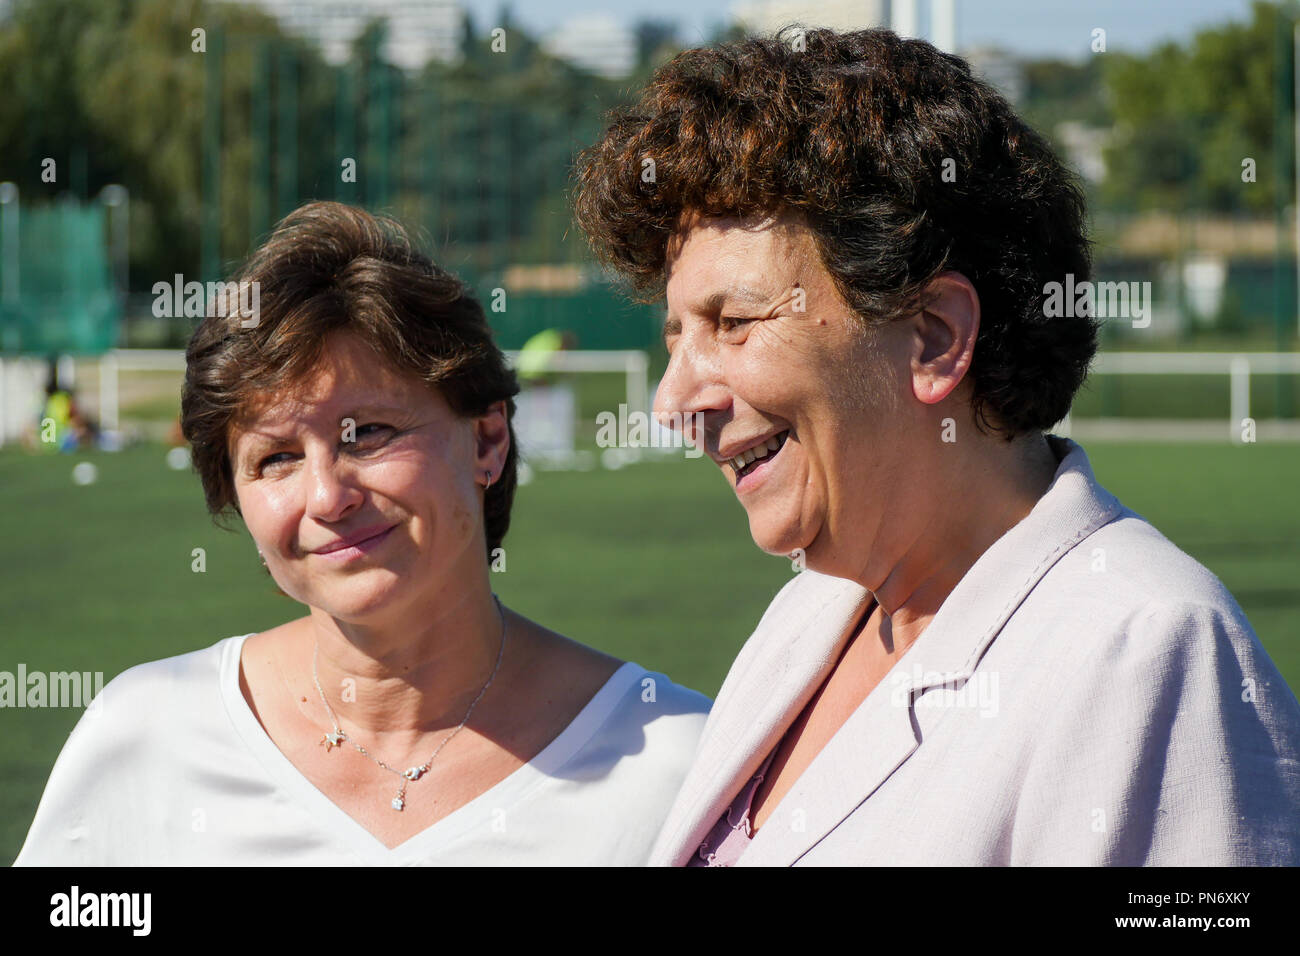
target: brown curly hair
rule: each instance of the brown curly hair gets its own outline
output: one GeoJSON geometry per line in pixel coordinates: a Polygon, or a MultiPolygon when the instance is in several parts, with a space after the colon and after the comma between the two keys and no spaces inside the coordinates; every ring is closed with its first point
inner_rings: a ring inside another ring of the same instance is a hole
{"type": "Polygon", "coordinates": [[[794,213],[810,229],[820,256],[843,298],[872,327],[923,307],[925,286],[943,271],[956,270],[971,280],[981,300],[981,322],[974,353],[972,411],[977,424],[1007,436],[1048,428],[1066,416],[1097,348],[1097,324],[1091,317],[1047,318],[1043,285],[1071,273],[1080,282],[1092,273],[1083,197],[1075,178],[994,89],[973,76],[966,62],[923,42],[878,29],[846,33],[786,29],[779,34],[681,53],[655,73],[637,102],[614,110],[602,138],[578,157],[575,216],[599,257],[632,282],[642,301],[656,300],[665,288],[667,246],[691,214],[742,217],[794,213]]]}
{"type": "Polygon", "coordinates": [[[312,202],[291,213],[217,296],[189,342],[180,421],[212,515],[219,517],[238,511],[228,444],[232,424],[257,402],[310,375],[331,332],[348,330],[359,335],[392,367],[413,373],[444,397],[453,411],[464,417],[482,415],[499,400],[506,403],[510,445],[502,474],[488,487],[483,504],[488,554],[500,545],[507,531],[516,487],[517,445],[512,423],[519,386],[495,341],[482,308],[462,282],[414,249],[408,235],[397,222],[336,202],[312,202]],[[254,327],[243,327],[249,320],[239,312],[238,283],[258,283],[258,316],[254,327]]]}

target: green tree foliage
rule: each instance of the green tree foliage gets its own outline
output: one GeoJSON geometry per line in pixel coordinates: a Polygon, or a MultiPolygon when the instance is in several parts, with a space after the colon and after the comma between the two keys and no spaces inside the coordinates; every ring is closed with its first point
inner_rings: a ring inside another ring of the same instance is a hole
{"type": "Polygon", "coordinates": [[[68,189],[90,199],[107,183],[123,183],[131,191],[131,281],[138,292],[177,273],[198,275],[203,224],[205,150],[219,150],[219,260],[227,272],[277,219],[308,198],[336,198],[395,213],[450,246],[450,264],[481,270],[514,262],[584,259],[586,248],[569,233],[566,195],[573,156],[600,128],[601,117],[630,87],[591,75],[548,55],[503,9],[494,23],[464,25],[461,60],[453,66],[434,61],[414,75],[383,62],[384,21],[371,22],[355,41],[346,65],[330,66],[310,42],[284,34],[275,20],[255,8],[200,0],[16,0],[0,30],[0,82],[7,94],[0,114],[0,178],[18,183],[24,202],[48,202],[68,189]],[[207,83],[215,76],[220,84],[220,143],[207,142],[207,83]],[[39,162],[48,155],[58,162],[58,183],[41,183],[39,162]],[[356,183],[343,182],[341,163],[346,155],[357,161],[356,183]],[[492,51],[492,29],[506,29],[506,50],[492,51]],[[207,52],[193,51],[192,30],[204,28],[207,52]]]}
{"type": "MultiPolygon", "coordinates": [[[[1143,57],[1111,51],[1103,55],[1107,89],[1115,120],[1114,136],[1107,152],[1108,175],[1102,195],[1108,204],[1137,209],[1185,209],[1258,214],[1270,212],[1279,198],[1290,203],[1293,189],[1291,168],[1278,169],[1273,155],[1277,72],[1280,68],[1287,88],[1291,85],[1292,20],[1275,4],[1255,1],[1250,23],[1232,23],[1199,32],[1187,46],[1164,44],[1143,57]],[[1255,159],[1257,182],[1242,183],[1242,160],[1255,159]],[[1279,49],[1286,57],[1278,63],[1279,49]]],[[[1285,129],[1291,129],[1293,111],[1290,102],[1283,102],[1285,129]]]]}

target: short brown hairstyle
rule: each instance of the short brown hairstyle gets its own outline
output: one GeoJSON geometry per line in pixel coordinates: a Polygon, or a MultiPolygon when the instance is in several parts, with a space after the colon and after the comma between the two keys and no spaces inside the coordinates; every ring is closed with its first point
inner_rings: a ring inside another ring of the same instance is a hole
{"type": "Polygon", "coordinates": [[[973,76],[966,62],[919,40],[901,38],[888,30],[792,32],[782,34],[683,52],[656,72],[637,102],[614,111],[604,136],[579,157],[574,211],[597,256],[628,278],[647,301],[663,294],[667,245],[689,214],[742,217],[794,213],[810,228],[821,259],[844,299],[869,327],[918,310],[925,285],[946,269],[969,277],[981,300],[981,323],[974,352],[972,412],[976,423],[1007,436],[1048,428],[1066,416],[1097,347],[1097,325],[1090,316],[1046,317],[1044,284],[1091,276],[1083,197],[1075,178],[994,89],[973,76]]]}
{"type": "Polygon", "coordinates": [[[181,427],[201,479],[209,511],[217,517],[238,511],[228,447],[231,427],[255,400],[309,376],[329,335],[340,330],[355,332],[396,369],[413,373],[444,397],[453,411],[464,417],[483,414],[498,401],[506,402],[510,444],[503,472],[488,488],[483,506],[488,555],[506,536],[516,484],[517,444],[512,424],[518,383],[494,339],[482,308],[463,283],[414,248],[408,235],[397,222],[336,202],[312,202],[288,215],[213,303],[189,342],[182,398],[181,427]],[[255,326],[239,313],[234,283],[257,283],[259,312],[255,326]]]}

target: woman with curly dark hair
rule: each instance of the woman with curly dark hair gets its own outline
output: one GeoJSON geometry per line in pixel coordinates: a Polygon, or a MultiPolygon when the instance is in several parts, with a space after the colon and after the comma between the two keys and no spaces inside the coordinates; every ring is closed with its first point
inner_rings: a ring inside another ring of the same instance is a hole
{"type": "Polygon", "coordinates": [[[598,254],[648,298],[666,295],[668,365],[655,406],[692,431],[734,487],[758,547],[806,567],[774,599],[722,685],[693,766],[651,858],[670,865],[915,863],[1076,864],[1300,863],[1300,707],[1222,583],[1098,485],[1082,447],[1048,432],[1067,414],[1096,349],[1097,324],[1086,304],[1062,316],[1046,302],[1054,283],[1088,287],[1090,260],[1081,191],[1051,150],[961,59],[885,31],[791,33],[684,53],[659,70],[637,103],[622,109],[579,163],[576,215],[598,254]]]}

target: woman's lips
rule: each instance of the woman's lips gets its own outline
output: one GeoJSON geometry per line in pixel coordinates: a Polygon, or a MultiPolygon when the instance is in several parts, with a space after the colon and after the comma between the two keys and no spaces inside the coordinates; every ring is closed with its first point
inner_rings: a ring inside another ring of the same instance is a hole
{"type": "Polygon", "coordinates": [[[782,439],[779,450],[770,453],[764,458],[755,460],[743,475],[737,475],[735,482],[735,490],[738,495],[752,491],[763,483],[772,469],[776,460],[781,458],[789,442],[789,435],[787,431],[782,439]]]}
{"type": "Polygon", "coordinates": [[[311,552],[329,561],[347,562],[363,556],[371,552],[385,541],[396,525],[374,531],[363,531],[358,534],[331,544],[311,552]]]}

